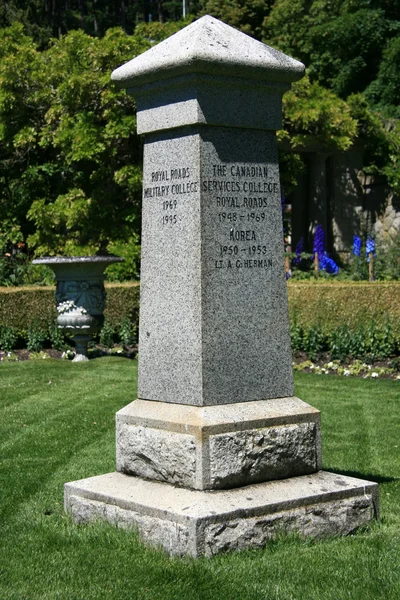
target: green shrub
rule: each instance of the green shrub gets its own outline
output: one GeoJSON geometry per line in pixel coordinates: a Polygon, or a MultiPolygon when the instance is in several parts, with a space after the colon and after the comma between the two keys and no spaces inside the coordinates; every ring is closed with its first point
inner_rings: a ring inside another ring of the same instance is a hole
{"type": "MultiPolygon", "coordinates": [[[[24,287],[0,287],[0,323],[14,328],[18,336],[27,339],[28,328],[34,319],[42,328],[47,330],[50,323],[55,323],[57,317],[55,295],[55,289],[52,285],[47,287],[31,286],[24,287]]],[[[134,326],[138,325],[139,303],[139,284],[106,284],[107,301],[106,302],[105,317],[115,329],[119,328],[124,317],[128,317],[134,326]]]]}
{"type": "Polygon", "coordinates": [[[400,231],[394,239],[388,239],[378,244],[376,252],[377,256],[374,262],[374,275],[375,279],[390,281],[395,280],[400,280],[400,231]]]}
{"type": "Polygon", "coordinates": [[[340,326],[332,331],[327,331],[320,327],[313,327],[303,329],[298,325],[291,327],[292,350],[305,352],[311,360],[317,360],[324,351],[328,351],[332,360],[344,361],[349,358],[360,359],[368,362],[394,357],[400,350],[400,335],[396,339],[389,319],[383,327],[378,327],[374,321],[369,320],[366,325],[362,325],[359,329],[352,331],[346,326],[340,326]]]}
{"type": "Polygon", "coordinates": [[[13,327],[5,325],[0,328],[0,349],[6,352],[10,352],[14,349],[18,336],[16,332],[13,327]]]}
{"type": "Polygon", "coordinates": [[[341,326],[332,332],[329,342],[329,350],[331,354],[331,358],[334,360],[337,359],[342,360],[347,357],[351,355],[352,351],[352,336],[347,326],[341,326]]]}
{"type": "Polygon", "coordinates": [[[128,316],[124,316],[121,322],[118,332],[119,338],[122,344],[126,347],[131,347],[136,343],[137,339],[137,328],[131,321],[128,316]]]}
{"type": "Polygon", "coordinates": [[[59,328],[55,322],[49,324],[49,340],[50,338],[52,348],[53,348],[59,351],[63,351],[67,350],[70,346],[66,342],[65,335],[63,331],[59,328]]]}
{"type": "Polygon", "coordinates": [[[316,360],[327,348],[327,337],[325,333],[320,326],[312,326],[306,330],[303,337],[304,341],[304,350],[310,358],[312,360],[316,360]]]}
{"type": "Polygon", "coordinates": [[[107,297],[106,306],[104,313],[105,317],[115,329],[118,329],[124,317],[128,317],[131,323],[137,326],[139,317],[139,305],[140,287],[138,283],[113,284],[109,283],[105,285],[107,297]]]}
{"type": "Polygon", "coordinates": [[[100,334],[100,344],[105,347],[107,348],[111,348],[112,347],[114,343],[114,339],[115,331],[114,329],[108,320],[105,320],[102,328],[100,334]]]}
{"type": "MultiPolygon", "coordinates": [[[[400,336],[400,283],[394,282],[331,283],[319,282],[289,282],[288,287],[292,342],[294,351],[308,351],[314,356],[329,350],[334,356],[375,357],[392,355],[398,352],[400,336]]],[[[33,320],[46,332],[54,347],[61,347],[61,338],[51,331],[56,322],[55,287],[22,287],[18,288],[0,288],[0,322],[2,326],[11,327],[17,336],[28,339],[28,329],[33,320]]],[[[107,326],[112,329],[107,345],[119,338],[122,344],[130,346],[135,343],[138,324],[139,306],[139,285],[135,283],[106,284],[107,297],[105,315],[107,326]]]]}
{"type": "Polygon", "coordinates": [[[27,343],[27,347],[29,351],[35,352],[39,352],[43,349],[44,343],[48,337],[48,333],[47,328],[43,328],[38,321],[35,320],[29,325],[27,334],[28,336],[27,343]]]}
{"type": "Polygon", "coordinates": [[[47,329],[49,322],[55,322],[56,318],[55,287],[46,287],[13,287],[0,288],[0,323],[14,328],[19,337],[27,339],[28,328],[34,319],[42,328],[47,329]]]}
{"type": "Polygon", "coordinates": [[[295,351],[302,351],[304,348],[304,331],[302,327],[295,321],[291,323],[290,330],[292,350],[295,351]]]}
{"type": "Polygon", "coordinates": [[[375,323],[371,323],[369,334],[369,353],[372,359],[381,359],[389,357],[395,353],[397,344],[392,331],[391,323],[388,320],[383,327],[377,327],[375,323]]]}

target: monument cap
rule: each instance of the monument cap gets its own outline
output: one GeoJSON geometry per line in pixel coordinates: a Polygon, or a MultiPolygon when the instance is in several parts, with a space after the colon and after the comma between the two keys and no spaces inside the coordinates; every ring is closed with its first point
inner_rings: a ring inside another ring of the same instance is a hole
{"type": "Polygon", "coordinates": [[[302,79],[305,69],[302,63],[262,43],[210,16],[206,15],[112,72],[112,79],[118,87],[132,89],[144,84],[189,73],[210,74],[251,78],[273,82],[289,83],[302,79]]]}

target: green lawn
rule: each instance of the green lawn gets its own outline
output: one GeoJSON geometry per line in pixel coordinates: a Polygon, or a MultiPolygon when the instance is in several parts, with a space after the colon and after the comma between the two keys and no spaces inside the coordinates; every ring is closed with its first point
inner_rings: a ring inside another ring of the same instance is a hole
{"type": "Polygon", "coordinates": [[[135,398],[137,366],[135,361],[112,357],[96,359],[84,364],[49,360],[0,364],[0,599],[49,599],[88,600],[95,599],[160,600],[181,599],[244,600],[373,599],[398,600],[400,596],[400,381],[354,379],[296,373],[296,394],[322,411],[324,468],[380,482],[381,521],[349,537],[316,542],[304,542],[294,537],[280,539],[261,550],[217,556],[211,559],[171,559],[162,552],[143,547],[134,534],[105,524],[76,527],[63,512],[63,482],[115,470],[114,413],[135,398]]]}

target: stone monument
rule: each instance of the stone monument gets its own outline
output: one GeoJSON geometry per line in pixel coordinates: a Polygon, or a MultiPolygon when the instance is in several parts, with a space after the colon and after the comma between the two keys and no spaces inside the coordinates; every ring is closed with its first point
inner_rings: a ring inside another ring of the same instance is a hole
{"type": "Polygon", "coordinates": [[[116,413],[117,472],[65,484],[65,505],[78,523],[99,518],[136,528],[144,540],[176,554],[211,555],[223,550],[261,546],[280,531],[296,531],[305,536],[346,534],[378,514],[378,486],[374,483],[321,471],[321,437],[319,412],[294,396],[285,272],[276,130],[281,127],[281,97],[304,73],[304,65],[207,15],[116,70],[112,79],[136,98],[138,133],[145,134],[138,399],[116,413]]]}

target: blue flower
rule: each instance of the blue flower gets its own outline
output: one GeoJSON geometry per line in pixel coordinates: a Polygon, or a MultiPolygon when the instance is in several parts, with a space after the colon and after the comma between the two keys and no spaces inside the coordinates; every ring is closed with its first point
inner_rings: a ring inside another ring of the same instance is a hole
{"type": "Polygon", "coordinates": [[[353,254],[360,257],[361,255],[361,249],[362,241],[360,237],[355,235],[353,237],[353,254]]]}
{"type": "Polygon", "coordinates": [[[322,226],[321,225],[317,225],[315,230],[314,239],[313,252],[317,254],[319,258],[324,255],[325,249],[325,234],[322,226]]]}
{"type": "Polygon", "coordinates": [[[327,255],[326,251],[323,256],[320,258],[319,263],[319,268],[320,270],[324,270],[328,273],[333,274],[337,274],[339,270],[339,268],[335,261],[327,255]]]}

